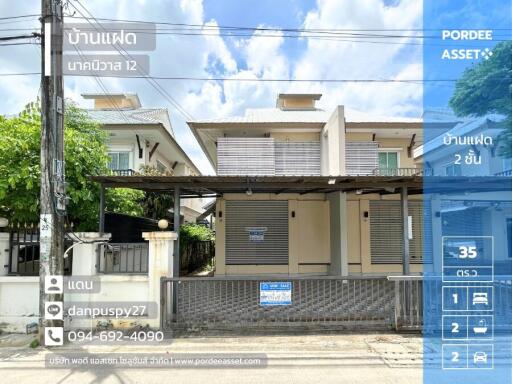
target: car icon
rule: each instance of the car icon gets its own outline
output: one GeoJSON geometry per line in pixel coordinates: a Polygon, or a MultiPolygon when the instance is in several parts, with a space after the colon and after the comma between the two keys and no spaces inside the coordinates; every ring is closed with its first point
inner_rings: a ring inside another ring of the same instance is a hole
{"type": "Polygon", "coordinates": [[[484,292],[474,292],[473,295],[472,301],[473,305],[477,305],[480,304],[484,305],[488,305],[488,294],[484,292]]]}
{"type": "Polygon", "coordinates": [[[474,353],[473,358],[474,363],[487,363],[487,354],[484,352],[480,351],[474,353]]]}

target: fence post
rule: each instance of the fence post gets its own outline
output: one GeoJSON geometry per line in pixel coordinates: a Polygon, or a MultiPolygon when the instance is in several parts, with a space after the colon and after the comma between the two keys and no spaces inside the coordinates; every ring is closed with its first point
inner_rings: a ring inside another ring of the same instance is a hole
{"type": "Polygon", "coordinates": [[[6,232],[0,232],[0,259],[1,265],[0,272],[0,276],[4,276],[8,274],[10,262],[9,258],[10,252],[10,233],[6,232]]]}
{"type": "Polygon", "coordinates": [[[401,310],[400,289],[400,282],[397,278],[397,280],[395,280],[395,324],[395,330],[398,330],[399,328],[400,316],[401,310]]]}
{"type": "Polygon", "coordinates": [[[153,327],[158,328],[161,324],[162,310],[161,306],[162,292],[162,285],[161,278],[171,276],[173,269],[173,261],[174,243],[177,238],[177,233],[168,231],[162,231],[158,232],[145,232],[141,235],[145,240],[149,241],[148,264],[149,294],[149,301],[156,302],[158,310],[158,318],[150,321],[153,327]]]}

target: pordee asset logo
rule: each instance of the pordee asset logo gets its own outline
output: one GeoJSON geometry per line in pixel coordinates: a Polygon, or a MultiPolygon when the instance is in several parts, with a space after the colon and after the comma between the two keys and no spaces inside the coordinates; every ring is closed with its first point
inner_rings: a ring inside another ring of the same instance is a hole
{"type": "MultiPolygon", "coordinates": [[[[464,48],[444,49],[441,56],[441,59],[446,60],[477,60],[482,58],[487,61],[493,54],[492,50],[489,48],[476,48],[472,47],[470,48],[464,48]]],[[[493,37],[492,30],[442,30],[442,41],[492,41],[493,37]]]]}

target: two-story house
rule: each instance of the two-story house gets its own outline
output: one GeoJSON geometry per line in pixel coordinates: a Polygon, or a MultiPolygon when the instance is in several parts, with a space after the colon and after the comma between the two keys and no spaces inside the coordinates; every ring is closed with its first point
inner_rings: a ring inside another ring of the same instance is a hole
{"type": "MultiPolygon", "coordinates": [[[[335,275],[385,273],[398,273],[402,271],[404,229],[399,190],[391,184],[375,190],[355,187],[362,180],[367,184],[375,180],[393,179],[399,181],[401,177],[422,176],[422,164],[414,160],[413,151],[422,141],[422,120],[411,118],[371,116],[339,105],[331,113],[318,108],[315,103],[321,98],[321,94],[279,94],[274,108],[262,109],[248,109],[243,116],[194,121],[188,123],[223,183],[247,175],[247,187],[244,193],[222,193],[216,203],[216,275],[258,274],[331,274],[335,275]],[[286,188],[286,182],[291,182],[289,176],[295,176],[293,183],[307,182],[312,185],[323,180],[322,176],[333,176],[326,183],[300,192],[294,187],[286,188]],[[336,183],[345,185],[343,191],[336,191],[332,188],[336,183]],[[345,180],[339,176],[359,176],[345,180]],[[284,185],[279,189],[272,187],[280,183],[284,185]],[[258,190],[253,190],[252,185],[258,185],[258,190]]],[[[424,259],[422,241],[429,228],[424,228],[422,196],[410,196],[408,200],[407,235],[410,250],[411,272],[421,272],[424,259]]]]}
{"type": "MultiPolygon", "coordinates": [[[[201,175],[200,171],[178,143],[173,130],[167,109],[163,108],[143,108],[137,94],[128,93],[110,94],[88,94],[81,95],[88,100],[93,100],[95,106],[87,111],[90,118],[99,123],[108,134],[107,142],[110,159],[109,168],[113,174],[127,176],[140,172],[146,166],[152,167],[163,174],[179,176],[201,175]]],[[[184,222],[195,222],[197,217],[204,211],[202,199],[181,199],[181,212],[184,222]]]]}

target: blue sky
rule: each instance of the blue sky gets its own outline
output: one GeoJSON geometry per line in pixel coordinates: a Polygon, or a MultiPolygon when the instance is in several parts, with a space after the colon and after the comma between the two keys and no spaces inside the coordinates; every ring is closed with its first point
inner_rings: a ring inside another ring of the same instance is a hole
{"type": "MultiPolygon", "coordinates": [[[[156,76],[182,76],[207,77],[213,75],[229,78],[361,79],[419,79],[422,75],[421,46],[412,44],[410,39],[401,39],[399,44],[381,44],[311,39],[287,39],[280,30],[272,32],[274,37],[261,37],[262,32],[243,38],[228,38],[221,36],[158,36],[156,51],[151,53],[151,75],[156,76]]],[[[246,1],[236,0],[80,0],[95,17],[197,24],[257,27],[327,29],[421,29],[422,17],[421,1],[416,0],[273,0],[246,1]]],[[[275,96],[281,92],[318,92],[324,94],[319,106],[330,111],[337,105],[379,115],[419,116],[422,111],[422,88],[420,84],[387,84],[265,83],[177,81],[162,81],[158,82],[193,118],[210,118],[243,114],[246,108],[275,106],[275,96]]],[[[185,118],[144,80],[103,79],[108,92],[137,92],[144,106],[168,108],[178,141],[203,171],[211,173],[211,168],[185,122],[185,118]]],[[[38,77],[0,78],[0,94],[8,96],[0,106],[0,114],[17,113],[26,103],[35,99],[39,89],[38,77]]],[[[39,71],[40,54],[35,46],[1,47],[0,73],[39,71]]],[[[86,107],[91,106],[80,97],[82,93],[101,91],[93,78],[69,78],[65,78],[65,95],[86,107]]],[[[5,16],[38,13],[40,5],[38,0],[0,2],[0,15],[5,16]]],[[[15,24],[18,26],[37,26],[36,20],[15,24]]]]}

